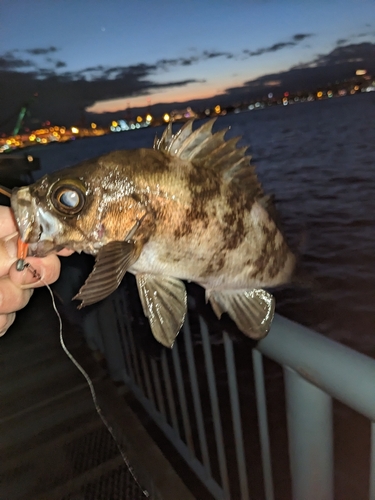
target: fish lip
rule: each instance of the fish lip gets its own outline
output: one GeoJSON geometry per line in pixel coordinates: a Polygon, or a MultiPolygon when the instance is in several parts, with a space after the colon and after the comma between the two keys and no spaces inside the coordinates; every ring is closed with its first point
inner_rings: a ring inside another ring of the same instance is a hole
{"type": "Polygon", "coordinates": [[[14,213],[15,220],[20,233],[20,237],[24,242],[29,243],[30,254],[34,255],[43,256],[53,251],[56,246],[55,238],[61,231],[61,223],[48,210],[44,210],[37,202],[36,198],[31,195],[29,187],[21,187],[13,190],[11,198],[11,207],[14,213]]]}
{"type": "Polygon", "coordinates": [[[31,241],[33,231],[35,223],[36,206],[35,201],[31,195],[28,187],[22,187],[13,189],[10,202],[14,214],[15,220],[19,230],[21,239],[25,242],[31,241]]]}

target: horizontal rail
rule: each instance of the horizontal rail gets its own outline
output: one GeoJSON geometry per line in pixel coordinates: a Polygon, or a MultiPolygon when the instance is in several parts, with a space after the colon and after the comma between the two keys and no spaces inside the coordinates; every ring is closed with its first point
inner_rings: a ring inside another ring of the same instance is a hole
{"type": "Polygon", "coordinates": [[[276,314],[271,330],[267,336],[258,343],[257,349],[265,355],[282,365],[290,367],[311,383],[375,422],[375,360],[309,329],[276,314]]]}

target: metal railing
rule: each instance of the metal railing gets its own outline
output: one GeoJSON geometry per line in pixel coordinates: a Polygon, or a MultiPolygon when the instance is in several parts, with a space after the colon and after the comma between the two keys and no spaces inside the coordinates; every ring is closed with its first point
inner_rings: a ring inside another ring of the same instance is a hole
{"type": "Polygon", "coordinates": [[[86,330],[106,356],[112,377],[125,382],[146,411],[163,432],[215,499],[239,499],[262,498],[274,500],[278,488],[285,488],[283,497],[298,500],[331,500],[335,499],[334,478],[333,398],[362,414],[371,422],[371,447],[368,468],[369,499],[375,500],[375,360],[370,358],[276,314],[270,333],[253,349],[244,349],[243,343],[233,342],[227,333],[223,332],[219,342],[211,343],[209,328],[203,318],[197,313],[188,317],[172,351],[162,348],[159,357],[148,356],[137,345],[137,333],[133,324],[128,292],[123,287],[87,316],[86,330]],[[273,434],[284,426],[287,438],[277,438],[279,450],[275,459],[272,453],[273,434]],[[268,420],[275,421],[275,411],[269,409],[275,399],[285,400],[286,418],[282,403],[277,405],[277,412],[284,412],[284,417],[278,417],[276,426],[268,420]],[[281,468],[278,479],[275,483],[275,469],[281,468]],[[270,387],[276,387],[271,395],[266,394],[270,387]],[[282,367],[278,373],[276,365],[268,360],[272,360],[282,367]],[[285,390],[285,398],[279,394],[285,390]]]}

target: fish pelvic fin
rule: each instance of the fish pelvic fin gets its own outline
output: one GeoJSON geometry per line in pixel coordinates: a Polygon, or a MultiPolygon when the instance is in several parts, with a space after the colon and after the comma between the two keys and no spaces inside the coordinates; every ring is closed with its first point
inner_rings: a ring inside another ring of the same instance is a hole
{"type": "Polygon", "coordinates": [[[250,338],[258,340],[266,336],[271,326],[274,315],[275,303],[274,297],[263,289],[250,289],[252,290],[232,291],[206,290],[206,297],[210,302],[213,309],[216,315],[219,319],[224,312],[228,313],[231,318],[242,332],[250,338]]]}
{"type": "Polygon", "coordinates": [[[83,307],[97,302],[105,298],[118,288],[128,268],[135,263],[139,256],[141,250],[141,246],[136,244],[132,241],[113,241],[102,247],[98,252],[93,270],[73,300],[80,300],[82,301],[78,308],[79,310],[83,307]]]}
{"type": "Polygon", "coordinates": [[[193,124],[194,120],[188,120],[174,135],[172,132],[172,126],[170,122],[159,140],[156,136],[154,143],[154,149],[160,150],[184,160],[188,160],[198,165],[203,168],[213,169],[219,172],[227,182],[235,182],[244,189],[251,196],[257,197],[264,195],[261,186],[256,174],[254,166],[250,164],[250,156],[246,154],[247,147],[238,148],[237,143],[241,137],[232,138],[227,141],[224,137],[229,128],[213,133],[211,132],[216,119],[211,119],[197,129],[193,131],[193,124]]]}
{"type": "Polygon", "coordinates": [[[136,275],[136,279],[139,293],[144,313],[149,320],[150,326],[155,339],[168,348],[172,347],[185,319],[187,308],[187,296],[184,283],[178,279],[172,277],[143,273],[136,275]]]}

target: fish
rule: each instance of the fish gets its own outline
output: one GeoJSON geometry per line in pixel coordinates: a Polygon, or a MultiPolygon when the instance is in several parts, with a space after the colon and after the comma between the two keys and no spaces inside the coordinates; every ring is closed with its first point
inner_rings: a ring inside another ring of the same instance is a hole
{"type": "Polygon", "coordinates": [[[206,298],[218,318],[226,312],[246,336],[259,340],[269,332],[274,315],[275,299],[268,290],[291,281],[296,259],[276,222],[270,196],[265,194],[245,147],[238,147],[239,137],[226,139],[227,128],[213,133],[214,119],[194,129],[191,119],[174,134],[170,123],[159,138],[155,137],[153,147],[114,151],[44,176],[31,185],[13,189],[11,197],[11,205],[22,241],[28,244],[28,254],[41,257],[65,248],[95,256],[94,268],[74,299],[81,301],[79,308],[93,304],[107,297],[118,288],[126,272],[134,273],[144,314],[148,318],[154,337],[166,347],[172,347],[185,319],[187,311],[187,296],[185,282],[194,282],[204,288],[206,298]]]}

